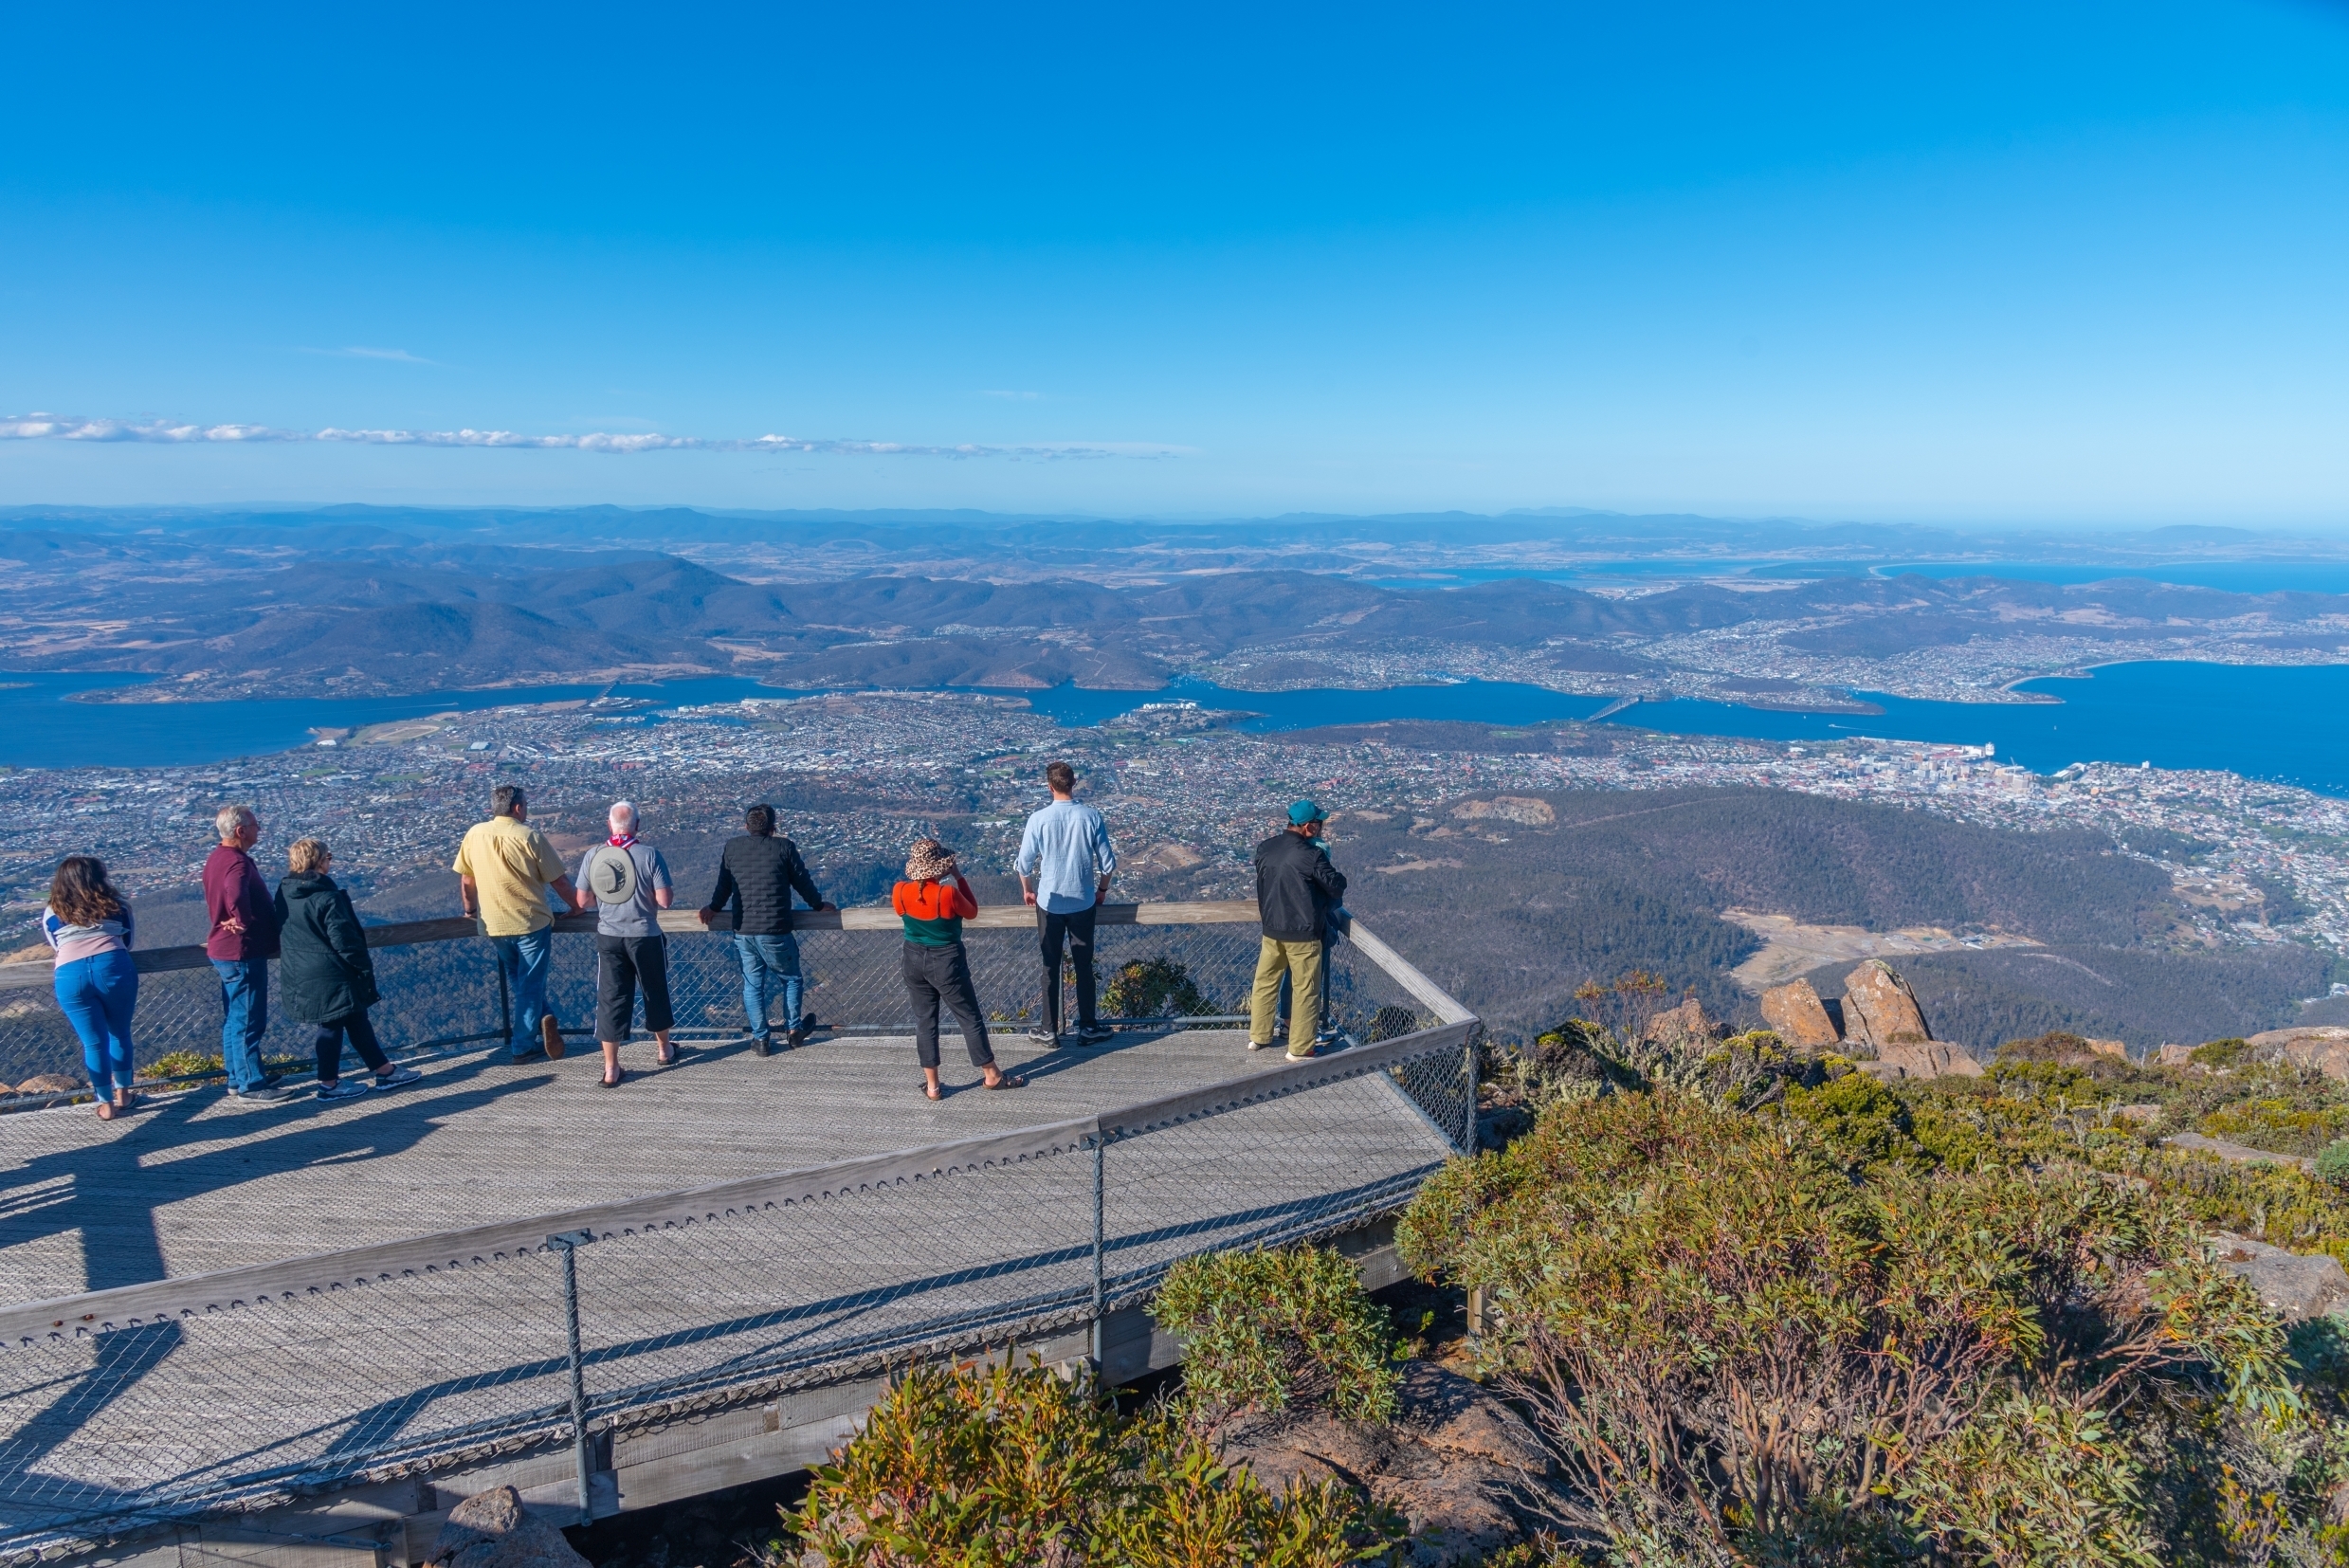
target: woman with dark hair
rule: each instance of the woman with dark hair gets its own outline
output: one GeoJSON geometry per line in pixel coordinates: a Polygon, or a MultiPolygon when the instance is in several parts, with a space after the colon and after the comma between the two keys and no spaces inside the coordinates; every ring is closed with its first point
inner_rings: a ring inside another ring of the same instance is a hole
{"type": "Polygon", "coordinates": [[[275,891],[274,912],[281,938],[280,980],[283,1007],[290,1018],[316,1026],[317,1097],[336,1102],[366,1094],[371,1085],[363,1081],[344,1084],[338,1076],[345,1038],[374,1074],[374,1088],[395,1088],[420,1081],[421,1073],[391,1063],[379,1047],[366,1011],[379,999],[371,952],[348,894],[327,874],[333,856],[324,840],[304,836],[288,847],[289,872],[275,891]]]}
{"type": "Polygon", "coordinates": [[[892,905],[902,921],[901,975],[915,1009],[917,1056],[924,1073],[926,1097],[934,1101],[944,1098],[939,1077],[939,1023],[941,1003],[953,1012],[960,1026],[970,1061],[983,1070],[987,1089],[1023,1087],[1025,1079],[1003,1073],[995,1063],[974,991],[962,937],[962,921],[978,913],[975,899],[952,852],[935,839],[924,838],[912,846],[903,880],[894,884],[892,905]]]}
{"type": "Polygon", "coordinates": [[[129,903],[112,884],[102,861],[80,854],[62,861],[55,874],[40,930],[56,954],[54,982],[57,1000],[82,1043],[86,1067],[100,1120],[110,1120],[133,1108],[134,1057],[131,1026],[138,989],[137,971],[131,953],[134,924],[129,903]]]}

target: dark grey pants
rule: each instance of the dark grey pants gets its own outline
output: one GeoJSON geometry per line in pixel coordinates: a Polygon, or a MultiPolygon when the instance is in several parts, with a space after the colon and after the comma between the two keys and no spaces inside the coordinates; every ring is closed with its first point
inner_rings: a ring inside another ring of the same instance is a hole
{"type": "Polygon", "coordinates": [[[1095,931],[1099,905],[1068,914],[1049,913],[1038,906],[1038,928],[1043,963],[1042,1019],[1045,1029],[1058,1034],[1062,1027],[1062,958],[1065,944],[1073,962],[1080,1028],[1093,1028],[1097,1017],[1097,981],[1095,960],[1095,931]]]}
{"type": "Polygon", "coordinates": [[[645,1027],[649,1033],[673,1028],[673,1015],[666,973],[665,938],[658,934],[642,937],[622,937],[599,933],[595,938],[598,956],[597,1037],[600,1042],[626,1043],[629,1038],[639,987],[643,992],[645,1027]]]}
{"type": "Polygon", "coordinates": [[[941,1003],[951,1011],[960,1027],[972,1065],[983,1067],[994,1062],[983,1017],[979,1009],[964,946],[958,941],[947,946],[928,946],[908,941],[902,944],[901,974],[914,1008],[916,1041],[920,1065],[926,1069],[939,1066],[939,1027],[941,1003]]]}

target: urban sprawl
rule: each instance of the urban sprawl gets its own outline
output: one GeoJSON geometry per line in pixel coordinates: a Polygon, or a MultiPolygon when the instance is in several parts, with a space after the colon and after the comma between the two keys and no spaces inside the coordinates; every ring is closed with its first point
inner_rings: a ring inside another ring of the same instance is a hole
{"type": "Polygon", "coordinates": [[[51,870],[64,853],[98,852],[135,896],[194,884],[220,803],[248,800],[280,833],[317,832],[335,844],[337,868],[376,886],[445,868],[464,830],[484,814],[494,782],[524,784],[537,823],[559,835],[597,832],[606,804],[624,795],[645,808],[651,833],[686,823],[702,834],[730,831],[746,799],[775,793],[791,830],[818,870],[897,863],[911,838],[937,830],[977,866],[1008,867],[1047,757],[1067,757],[1084,777],[1080,793],[1113,814],[1132,896],[1231,897],[1247,893],[1247,854],[1281,804],[1307,793],[1331,806],[1342,845],[1345,811],[1408,811],[1429,837],[1469,830],[1446,806],[1489,792],[1720,786],[1773,788],[1903,807],[2003,829],[2102,829],[2170,873],[2203,943],[2301,940],[2349,953],[2349,802],[2228,774],[2083,763],[2041,776],[1978,747],[1855,738],[1810,745],[1598,729],[1588,754],[1511,750],[1504,731],[1482,753],[1433,752],[1380,742],[1314,743],[1230,728],[1228,716],[1183,703],[1150,703],[1095,729],[1062,728],[1015,699],[937,692],[852,694],[652,711],[630,702],[526,703],[332,734],[299,751],[207,766],[9,771],[0,776],[13,826],[0,852],[10,935],[27,942],[51,870]],[[2269,921],[2257,885],[2287,886],[2307,912],[2269,921]],[[2185,862],[2169,833],[2203,847],[2185,862]],[[2158,843],[2130,844],[2131,830],[2158,830],[2158,843]]]}

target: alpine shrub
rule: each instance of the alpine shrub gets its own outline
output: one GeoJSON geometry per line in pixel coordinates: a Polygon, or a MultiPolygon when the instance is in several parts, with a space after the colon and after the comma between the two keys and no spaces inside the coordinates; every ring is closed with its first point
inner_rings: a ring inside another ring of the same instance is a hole
{"type": "Polygon", "coordinates": [[[1326,1249],[1298,1248],[1194,1256],[1174,1266],[1150,1310],[1155,1321],[1185,1342],[1185,1390],[1195,1410],[1210,1419],[1243,1411],[1319,1407],[1349,1418],[1379,1422],[1393,1419],[1398,1380],[1387,1314],[1368,1297],[1354,1265],[1326,1249]]]}
{"type": "Polygon", "coordinates": [[[1273,1494],[1246,1470],[1225,1468],[1200,1440],[1161,1413],[1122,1421],[1112,1405],[1045,1367],[919,1367],[899,1381],[830,1465],[816,1469],[801,1508],[788,1517],[802,1556],[778,1543],[764,1556],[772,1563],[810,1560],[836,1568],[1333,1568],[1393,1560],[1404,1524],[1333,1480],[1273,1494]]]}

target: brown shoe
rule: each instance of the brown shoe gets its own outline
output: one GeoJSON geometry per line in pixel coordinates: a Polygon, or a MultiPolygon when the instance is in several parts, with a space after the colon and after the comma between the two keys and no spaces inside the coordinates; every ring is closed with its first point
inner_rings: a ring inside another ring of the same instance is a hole
{"type": "Polygon", "coordinates": [[[557,1019],[551,1012],[541,1015],[540,1032],[545,1054],[550,1061],[559,1061],[564,1057],[565,1047],[557,1019]]]}

